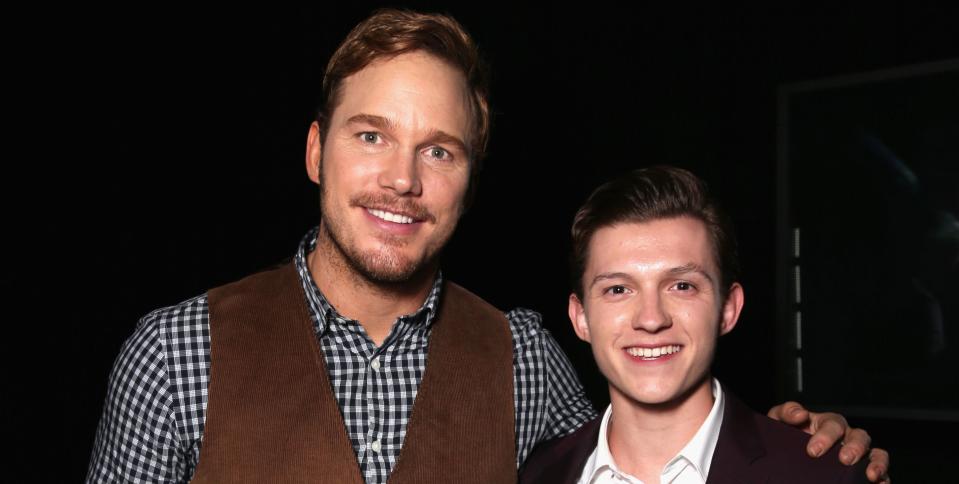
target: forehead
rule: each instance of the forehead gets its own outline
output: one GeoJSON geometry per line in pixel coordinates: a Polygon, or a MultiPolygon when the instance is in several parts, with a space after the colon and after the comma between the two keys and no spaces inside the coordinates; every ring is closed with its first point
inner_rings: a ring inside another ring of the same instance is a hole
{"type": "Polygon", "coordinates": [[[717,264],[713,252],[708,230],[703,222],[695,218],[682,216],[674,218],[657,219],[651,221],[622,223],[601,228],[591,238],[586,266],[586,273],[594,273],[614,270],[627,272],[631,270],[645,272],[670,269],[692,263],[701,266],[714,273],[718,273],[717,264]]]}
{"type": "Polygon", "coordinates": [[[436,56],[421,51],[417,51],[375,61],[359,71],[344,79],[340,87],[339,102],[333,114],[331,124],[336,125],[357,114],[367,114],[387,118],[398,126],[406,129],[427,130],[439,130],[464,138],[469,124],[468,93],[465,78],[461,72],[436,56]]]}

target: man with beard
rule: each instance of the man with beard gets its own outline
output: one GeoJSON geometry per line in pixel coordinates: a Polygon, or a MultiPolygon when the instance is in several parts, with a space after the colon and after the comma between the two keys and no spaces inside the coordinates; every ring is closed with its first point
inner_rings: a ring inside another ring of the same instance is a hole
{"type": "MultiPolygon", "coordinates": [[[[324,102],[307,138],[306,168],[310,179],[319,185],[322,215],[319,226],[304,237],[292,263],[263,272],[144,317],[116,360],[88,474],[89,481],[300,482],[512,482],[517,468],[537,442],[571,432],[596,416],[564,354],[540,325],[539,314],[518,308],[505,314],[441,276],[437,258],[471,199],[489,131],[486,78],[475,45],[459,24],[450,17],[384,9],[359,24],[332,55],[323,80],[324,102]]],[[[816,445],[832,446],[845,432],[841,416],[824,415],[816,445]]],[[[856,430],[847,434],[847,446],[857,459],[868,446],[868,436],[856,430]]]]}

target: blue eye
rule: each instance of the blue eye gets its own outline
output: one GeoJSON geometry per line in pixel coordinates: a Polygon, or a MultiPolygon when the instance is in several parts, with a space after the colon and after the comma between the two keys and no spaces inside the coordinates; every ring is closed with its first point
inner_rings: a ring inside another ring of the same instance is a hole
{"type": "Polygon", "coordinates": [[[431,147],[429,150],[429,156],[436,159],[443,160],[448,160],[453,157],[448,151],[442,148],[438,147],[431,147]]]}
{"type": "Polygon", "coordinates": [[[360,134],[361,140],[365,142],[370,144],[374,144],[378,142],[380,138],[380,134],[373,132],[364,132],[360,134]]]}

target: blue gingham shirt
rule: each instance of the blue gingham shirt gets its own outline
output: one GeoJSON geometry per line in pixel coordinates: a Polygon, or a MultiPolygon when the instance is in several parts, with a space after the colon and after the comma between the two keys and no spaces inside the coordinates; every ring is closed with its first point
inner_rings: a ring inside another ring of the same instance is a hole
{"type": "MultiPolygon", "coordinates": [[[[188,482],[194,473],[200,453],[208,395],[210,360],[209,312],[206,294],[170,307],[158,309],[142,318],[132,336],[125,342],[115,362],[87,476],[87,482],[188,482]]],[[[305,235],[294,259],[327,366],[330,381],[366,483],[385,483],[402,448],[410,415],[426,363],[427,345],[437,302],[441,296],[442,276],[438,275],[426,300],[416,312],[399,318],[379,348],[367,336],[360,323],[340,316],[317,288],[307,269],[306,257],[315,247],[317,228],[305,235]]],[[[538,442],[570,433],[596,416],[566,356],[542,325],[539,313],[519,308],[506,313],[512,335],[517,459],[518,467],[538,442]]]]}

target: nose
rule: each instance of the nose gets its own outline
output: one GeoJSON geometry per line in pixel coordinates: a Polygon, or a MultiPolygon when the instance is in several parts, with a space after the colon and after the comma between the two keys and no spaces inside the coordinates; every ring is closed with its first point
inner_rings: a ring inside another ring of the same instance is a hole
{"type": "Polygon", "coordinates": [[[404,195],[419,196],[422,190],[417,157],[415,153],[403,153],[397,152],[392,156],[388,157],[384,162],[383,166],[378,176],[378,181],[380,186],[390,190],[399,195],[404,195]]]}
{"type": "Polygon", "coordinates": [[[657,292],[651,294],[647,294],[638,299],[631,325],[633,329],[654,333],[664,330],[672,326],[672,319],[665,307],[662,299],[657,292]]]}

